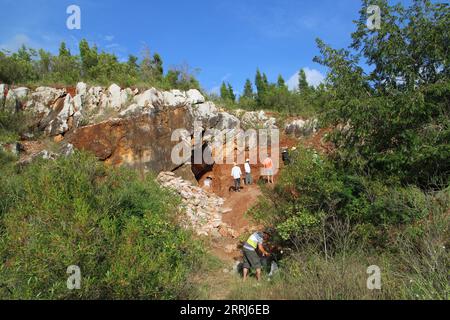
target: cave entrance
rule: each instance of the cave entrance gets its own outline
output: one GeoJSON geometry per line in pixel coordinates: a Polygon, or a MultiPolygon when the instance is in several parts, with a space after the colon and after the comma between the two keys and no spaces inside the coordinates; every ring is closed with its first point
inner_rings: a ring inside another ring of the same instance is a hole
{"type": "Polygon", "coordinates": [[[191,168],[192,172],[195,177],[196,181],[200,183],[204,181],[207,177],[208,179],[208,174],[212,172],[214,167],[214,164],[209,164],[205,162],[203,155],[206,154],[211,154],[211,149],[209,145],[205,143],[201,146],[201,151],[202,156],[201,163],[195,163],[195,161],[194,157],[196,150],[197,152],[199,151],[195,148],[193,149],[191,157],[191,168]]]}

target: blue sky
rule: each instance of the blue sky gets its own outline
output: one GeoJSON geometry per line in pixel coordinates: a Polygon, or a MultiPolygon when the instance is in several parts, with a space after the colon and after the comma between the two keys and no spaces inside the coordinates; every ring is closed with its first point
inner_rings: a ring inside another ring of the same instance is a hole
{"type": "Polygon", "coordinates": [[[198,76],[203,88],[215,92],[223,81],[230,82],[237,92],[241,92],[246,78],[253,80],[257,68],[266,73],[270,81],[275,81],[279,73],[292,83],[299,69],[305,68],[310,81],[316,83],[327,73],[323,67],[312,62],[312,58],[318,54],[314,38],[319,37],[334,47],[346,47],[350,42],[350,34],[354,29],[352,21],[358,18],[360,0],[325,0],[321,1],[303,0],[203,0],[177,1],[165,0],[137,1],[133,0],[123,1],[114,0],[104,1],[49,0],[45,1],[27,0],[0,0],[0,48],[14,50],[23,43],[34,48],[42,48],[56,53],[60,42],[65,40],[72,52],[78,52],[77,45],[82,38],[86,38],[91,44],[95,43],[102,50],[115,53],[121,60],[126,60],[129,54],[140,55],[144,47],[148,46],[152,53],[156,51],[162,56],[165,68],[187,62],[191,67],[200,69],[198,76]],[[69,16],[66,12],[67,7],[74,4],[81,8],[81,30],[68,30],[65,22],[69,16]]]}

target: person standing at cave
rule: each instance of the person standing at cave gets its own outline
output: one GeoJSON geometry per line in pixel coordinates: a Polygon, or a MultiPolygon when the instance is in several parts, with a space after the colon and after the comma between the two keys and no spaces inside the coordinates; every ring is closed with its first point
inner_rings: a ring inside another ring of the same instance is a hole
{"type": "Polygon", "coordinates": [[[265,174],[267,178],[267,183],[269,183],[273,184],[273,162],[271,158],[269,157],[267,157],[264,161],[263,163],[265,174]]]}
{"type": "Polygon", "coordinates": [[[252,180],[251,169],[249,161],[249,159],[246,159],[246,161],[244,165],[245,177],[245,184],[248,185],[252,184],[252,180]]]}
{"type": "Polygon", "coordinates": [[[240,192],[240,182],[242,173],[241,168],[235,162],[231,172],[231,176],[233,177],[234,181],[235,188],[235,192],[240,192]]]}

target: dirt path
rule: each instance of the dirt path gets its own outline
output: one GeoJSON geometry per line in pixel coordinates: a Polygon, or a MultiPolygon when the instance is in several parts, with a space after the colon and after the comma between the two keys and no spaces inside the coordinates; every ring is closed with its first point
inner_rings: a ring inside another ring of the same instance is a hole
{"type": "Polygon", "coordinates": [[[231,237],[224,237],[217,241],[212,243],[210,253],[220,260],[220,267],[215,270],[204,275],[203,281],[206,299],[219,300],[227,299],[231,291],[239,280],[237,275],[233,270],[234,265],[242,260],[242,255],[240,249],[241,237],[257,229],[258,225],[244,214],[256,203],[261,192],[257,184],[253,184],[248,186],[244,185],[240,193],[232,191],[224,197],[225,199],[224,207],[231,210],[223,215],[223,221],[233,228],[239,236],[235,238],[231,237]]]}
{"type": "MultiPolygon", "coordinates": [[[[215,166],[213,177],[220,180],[220,188],[217,190],[225,200],[223,208],[231,210],[223,214],[223,221],[236,231],[236,237],[224,237],[212,243],[210,249],[211,254],[219,260],[221,266],[211,271],[201,275],[200,281],[204,287],[204,299],[221,300],[230,298],[230,294],[234,288],[238,286],[241,280],[237,274],[233,271],[233,267],[238,262],[242,261],[241,244],[250,233],[263,228],[245,214],[249,209],[257,203],[259,197],[262,193],[257,183],[247,186],[243,184],[241,192],[225,191],[234,184],[229,174],[231,170],[231,166],[215,166]]],[[[327,145],[323,144],[322,137],[328,131],[322,130],[317,134],[312,136],[307,139],[302,140],[282,135],[280,145],[289,148],[298,145],[299,143],[317,150],[323,152],[327,150],[327,145]]],[[[281,167],[279,172],[283,171],[283,165],[280,160],[281,167]]],[[[276,183],[279,174],[273,178],[276,183]]],[[[258,168],[252,166],[253,171],[258,170],[258,168]]]]}

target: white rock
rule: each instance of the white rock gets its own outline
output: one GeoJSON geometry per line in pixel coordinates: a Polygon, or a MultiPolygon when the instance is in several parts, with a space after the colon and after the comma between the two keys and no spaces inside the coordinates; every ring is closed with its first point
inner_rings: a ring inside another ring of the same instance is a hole
{"type": "Polygon", "coordinates": [[[3,107],[3,104],[6,97],[5,93],[7,89],[7,85],[5,84],[0,84],[0,107],[3,107]]]}
{"type": "Polygon", "coordinates": [[[164,91],[163,94],[164,101],[163,104],[168,107],[172,108],[182,106],[187,104],[187,100],[185,94],[179,90],[173,90],[169,91],[164,91]]]}
{"type": "Polygon", "coordinates": [[[129,106],[124,110],[119,113],[120,116],[124,117],[129,116],[131,115],[140,113],[143,109],[143,107],[138,105],[139,104],[133,104],[129,106]]]}
{"type": "Polygon", "coordinates": [[[318,120],[316,119],[302,120],[304,119],[296,119],[286,124],[285,128],[285,132],[288,134],[294,134],[297,136],[306,136],[314,133],[317,132],[318,124],[318,120]]]}
{"type": "Polygon", "coordinates": [[[81,112],[83,109],[82,95],[81,94],[77,94],[73,99],[73,100],[74,111],[78,111],[81,112]]]}
{"type": "Polygon", "coordinates": [[[65,133],[69,129],[67,121],[69,117],[73,115],[74,111],[73,100],[69,93],[65,98],[63,107],[62,109],[56,117],[50,123],[46,128],[46,132],[50,134],[61,134],[65,133]]]}
{"type": "Polygon", "coordinates": [[[82,96],[82,97],[86,97],[87,91],[87,87],[86,83],[82,82],[78,82],[76,86],[76,94],[82,96]]]}
{"type": "Polygon", "coordinates": [[[236,117],[226,112],[219,112],[217,116],[218,120],[215,126],[216,129],[221,130],[232,129],[236,129],[240,127],[240,120],[236,117]]]}
{"type": "Polygon", "coordinates": [[[20,87],[13,90],[17,98],[22,101],[23,100],[24,100],[28,97],[30,90],[29,88],[24,87],[20,87]]]}
{"type": "Polygon", "coordinates": [[[123,89],[120,94],[120,98],[122,107],[126,106],[127,108],[128,106],[130,101],[132,100],[133,94],[132,90],[129,88],[125,88],[127,89],[123,89]]]}
{"type": "Polygon", "coordinates": [[[193,121],[198,121],[202,122],[203,126],[209,126],[211,123],[211,119],[215,118],[217,121],[218,111],[214,103],[210,101],[194,105],[188,105],[187,107],[193,119],[193,121]]]}
{"type": "Polygon", "coordinates": [[[156,107],[162,105],[163,101],[163,97],[162,93],[154,88],[150,88],[152,89],[147,90],[141,94],[135,96],[134,99],[135,103],[140,106],[145,107],[152,106],[156,107]]]}
{"type": "Polygon", "coordinates": [[[18,100],[16,95],[13,90],[9,90],[6,96],[4,106],[7,109],[11,111],[17,111],[18,107],[18,100]]]}
{"type": "Polygon", "coordinates": [[[107,93],[108,99],[108,106],[116,110],[120,110],[120,109],[122,105],[121,88],[117,85],[116,84],[112,84],[108,89],[108,95],[107,93]]]}
{"type": "Polygon", "coordinates": [[[187,102],[190,104],[198,104],[203,103],[206,101],[204,96],[196,89],[191,89],[186,92],[187,102]]]}

